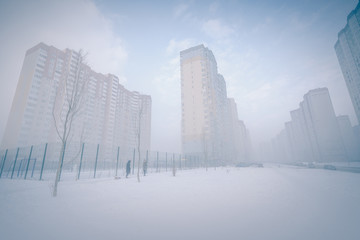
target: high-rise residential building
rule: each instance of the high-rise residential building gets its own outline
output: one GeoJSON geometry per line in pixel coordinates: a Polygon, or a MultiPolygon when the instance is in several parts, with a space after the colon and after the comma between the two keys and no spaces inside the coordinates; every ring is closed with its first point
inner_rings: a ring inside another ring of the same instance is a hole
{"type": "Polygon", "coordinates": [[[342,71],[345,80],[352,102],[357,118],[359,125],[360,123],[360,33],[360,4],[359,2],[355,9],[348,15],[347,19],[347,23],[345,27],[338,34],[338,39],[335,45],[335,49],[342,71]]]}
{"type": "Polygon", "coordinates": [[[228,115],[227,117],[228,123],[226,132],[227,136],[225,136],[229,143],[226,147],[227,155],[228,153],[228,158],[233,160],[233,162],[240,161],[247,161],[250,157],[250,138],[249,133],[243,121],[239,120],[236,102],[233,98],[227,98],[227,107],[226,111],[228,115]]]}
{"type": "Polygon", "coordinates": [[[345,161],[347,158],[340,130],[329,92],[327,88],[320,88],[318,89],[311,90],[306,94],[304,96],[304,101],[300,104],[305,120],[305,124],[313,151],[315,161],[345,161]]]}
{"type": "Polygon", "coordinates": [[[339,115],[341,116],[337,116],[338,123],[345,148],[347,156],[350,161],[360,161],[360,150],[359,145],[360,147],[360,141],[359,143],[356,134],[357,134],[351,124],[349,116],[345,115],[339,115]]]}
{"type": "Polygon", "coordinates": [[[40,43],[27,51],[25,57],[2,143],[2,148],[12,148],[60,141],[55,127],[62,128],[67,107],[66,100],[77,81],[86,82],[83,86],[81,107],[73,123],[70,139],[74,142],[82,142],[94,144],[100,144],[105,152],[118,147],[122,149],[135,148],[137,144],[138,119],[141,119],[141,150],[150,150],[151,110],[151,97],[127,90],[119,83],[119,79],[111,74],[105,75],[94,71],[87,65],[81,61],[81,57],[78,52],[68,49],[63,51],[48,45],[40,43]]]}
{"type": "Polygon", "coordinates": [[[285,123],[285,128],[291,147],[292,147],[290,151],[295,161],[302,161],[302,159],[313,159],[312,147],[310,141],[305,117],[303,113],[302,103],[300,103],[300,108],[297,109],[290,112],[291,120],[290,122],[285,123]]]}
{"type": "Polygon", "coordinates": [[[310,91],[304,95],[304,99],[300,104],[299,108],[290,112],[291,117],[291,121],[285,123],[285,129],[272,141],[276,143],[274,151],[276,160],[302,162],[307,161],[324,162],[343,161],[356,159],[357,152],[354,148],[353,142],[355,138],[348,116],[336,117],[330,96],[327,88],[319,88],[310,91]]]}
{"type": "Polygon", "coordinates": [[[202,156],[206,159],[213,162],[232,162],[239,161],[241,154],[237,151],[241,151],[239,145],[247,140],[239,141],[240,136],[235,137],[236,133],[246,132],[243,136],[248,134],[247,130],[240,129],[245,125],[239,123],[238,121],[235,101],[227,99],[226,83],[223,76],[218,73],[216,61],[212,51],[202,45],[199,45],[180,52],[181,72],[182,128],[182,152],[185,154],[198,154],[202,156]]]}
{"type": "MultiPolygon", "coordinates": [[[[289,146],[290,142],[288,141],[286,129],[284,129],[280,131],[280,132],[271,142],[271,147],[272,151],[271,155],[275,155],[273,159],[270,159],[277,162],[283,162],[288,160],[291,156],[291,149],[289,146]]],[[[262,161],[267,160],[268,162],[270,154],[266,154],[262,159],[259,159],[262,161]]]]}

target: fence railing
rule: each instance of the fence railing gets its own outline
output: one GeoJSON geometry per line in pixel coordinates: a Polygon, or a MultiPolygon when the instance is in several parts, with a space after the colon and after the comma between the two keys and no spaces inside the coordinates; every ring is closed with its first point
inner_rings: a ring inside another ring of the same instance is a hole
{"type": "Polygon", "coordinates": [[[64,153],[61,157],[61,143],[47,143],[26,147],[0,150],[0,179],[4,178],[15,179],[50,180],[55,178],[59,160],[61,160],[61,171],[60,180],[70,180],[111,177],[123,177],[126,173],[126,164],[130,159],[131,163],[131,174],[136,174],[138,166],[142,169],[143,161],[147,160],[147,165],[148,173],[153,173],[167,171],[172,171],[173,168],[180,170],[205,167],[206,162],[198,155],[182,155],[178,153],[174,153],[144,150],[140,152],[140,162],[139,159],[139,154],[137,149],[122,149],[118,146],[109,148],[96,144],[87,143],[77,144],[68,144],[65,149],[64,153]]]}

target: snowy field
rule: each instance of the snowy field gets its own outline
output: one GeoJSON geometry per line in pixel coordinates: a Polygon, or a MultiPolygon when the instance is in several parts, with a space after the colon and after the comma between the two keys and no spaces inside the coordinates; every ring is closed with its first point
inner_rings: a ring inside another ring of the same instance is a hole
{"type": "Polygon", "coordinates": [[[155,240],[192,239],[200,240],[241,239],[339,239],[356,240],[360,239],[360,174],[319,169],[309,169],[271,165],[266,164],[264,168],[225,168],[211,169],[207,172],[203,169],[179,171],[176,177],[172,177],[171,172],[153,173],[143,178],[141,183],[137,182],[136,176],[126,179],[105,179],[70,181],[61,182],[59,186],[59,194],[57,198],[51,198],[51,182],[0,179],[0,240],[17,239],[67,239],[105,239],[122,239],[126,240],[137,239],[155,240]]]}

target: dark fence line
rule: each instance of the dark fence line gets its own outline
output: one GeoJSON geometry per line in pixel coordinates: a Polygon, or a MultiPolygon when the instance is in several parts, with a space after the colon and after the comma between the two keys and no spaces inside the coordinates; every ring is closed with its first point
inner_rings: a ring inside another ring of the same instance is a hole
{"type": "Polygon", "coordinates": [[[147,165],[148,173],[155,173],[173,171],[173,169],[181,170],[205,167],[207,163],[202,159],[200,155],[182,155],[178,153],[174,153],[154,151],[140,151],[140,163],[137,149],[122,149],[118,146],[110,149],[98,144],[85,143],[79,144],[70,144],[66,145],[62,153],[60,143],[46,143],[40,145],[11,149],[6,149],[0,150],[0,179],[5,178],[15,179],[50,180],[54,179],[60,158],[61,162],[60,180],[73,180],[94,178],[115,177],[120,177],[125,176],[126,161],[131,160],[131,174],[134,175],[139,163],[142,170],[143,165],[143,161],[147,161],[147,165]]]}

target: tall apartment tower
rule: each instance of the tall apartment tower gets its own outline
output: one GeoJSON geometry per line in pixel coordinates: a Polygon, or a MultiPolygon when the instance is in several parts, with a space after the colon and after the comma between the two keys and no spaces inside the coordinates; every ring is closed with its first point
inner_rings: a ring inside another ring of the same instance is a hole
{"type": "Polygon", "coordinates": [[[338,39],[335,45],[335,49],[342,71],[345,80],[352,102],[357,118],[359,125],[360,123],[360,33],[360,4],[359,2],[355,9],[348,15],[347,19],[347,23],[345,27],[338,34],[338,39]]]}
{"type": "Polygon", "coordinates": [[[251,146],[250,145],[250,138],[249,133],[243,121],[238,119],[238,114],[236,102],[233,98],[227,98],[227,118],[228,122],[227,129],[226,133],[227,133],[226,139],[228,139],[229,143],[226,147],[228,154],[228,158],[232,159],[231,163],[232,162],[246,161],[249,159],[251,146]]]}
{"type": "Polygon", "coordinates": [[[304,96],[304,101],[300,103],[300,106],[306,122],[306,127],[308,130],[308,136],[312,146],[314,157],[316,161],[343,161],[347,160],[347,157],[337,118],[332,103],[329,92],[327,88],[320,88],[311,90],[306,94],[304,96]]]}
{"type": "Polygon", "coordinates": [[[343,161],[356,159],[356,151],[351,143],[355,137],[353,134],[350,122],[347,116],[340,117],[336,117],[330,96],[327,88],[320,88],[311,90],[305,94],[299,108],[290,112],[291,117],[291,121],[285,123],[285,129],[272,141],[275,142],[276,161],[290,161],[301,162],[306,161],[313,162],[326,162],[343,161]]]}
{"type": "Polygon", "coordinates": [[[27,51],[25,57],[8,120],[1,148],[12,148],[60,141],[55,128],[53,113],[54,112],[57,123],[61,125],[60,112],[66,108],[64,87],[71,87],[77,71],[79,72],[80,80],[87,82],[83,94],[84,100],[77,117],[73,124],[71,142],[83,142],[93,144],[99,144],[106,147],[105,151],[111,152],[115,148],[119,147],[123,150],[137,147],[136,121],[139,117],[139,112],[142,108],[141,125],[141,149],[150,150],[151,108],[151,97],[127,90],[119,82],[118,78],[111,74],[104,75],[93,71],[90,67],[79,61],[79,53],[69,49],[63,51],[48,45],[40,43],[27,51]],[[67,80],[70,85],[64,85],[67,80]]]}
{"type": "MultiPolygon", "coordinates": [[[[226,84],[223,76],[218,73],[217,68],[217,63],[212,51],[202,45],[199,45],[180,52],[181,76],[182,123],[182,152],[185,154],[199,154],[209,161],[216,162],[230,162],[238,159],[234,152],[236,142],[233,136],[234,132],[232,127],[238,118],[233,112],[236,107],[235,101],[229,101],[227,97],[226,84]],[[235,104],[230,107],[229,104],[235,104]],[[236,117],[236,120],[232,119],[236,117]]],[[[238,122],[236,126],[241,126],[238,122]]]]}

